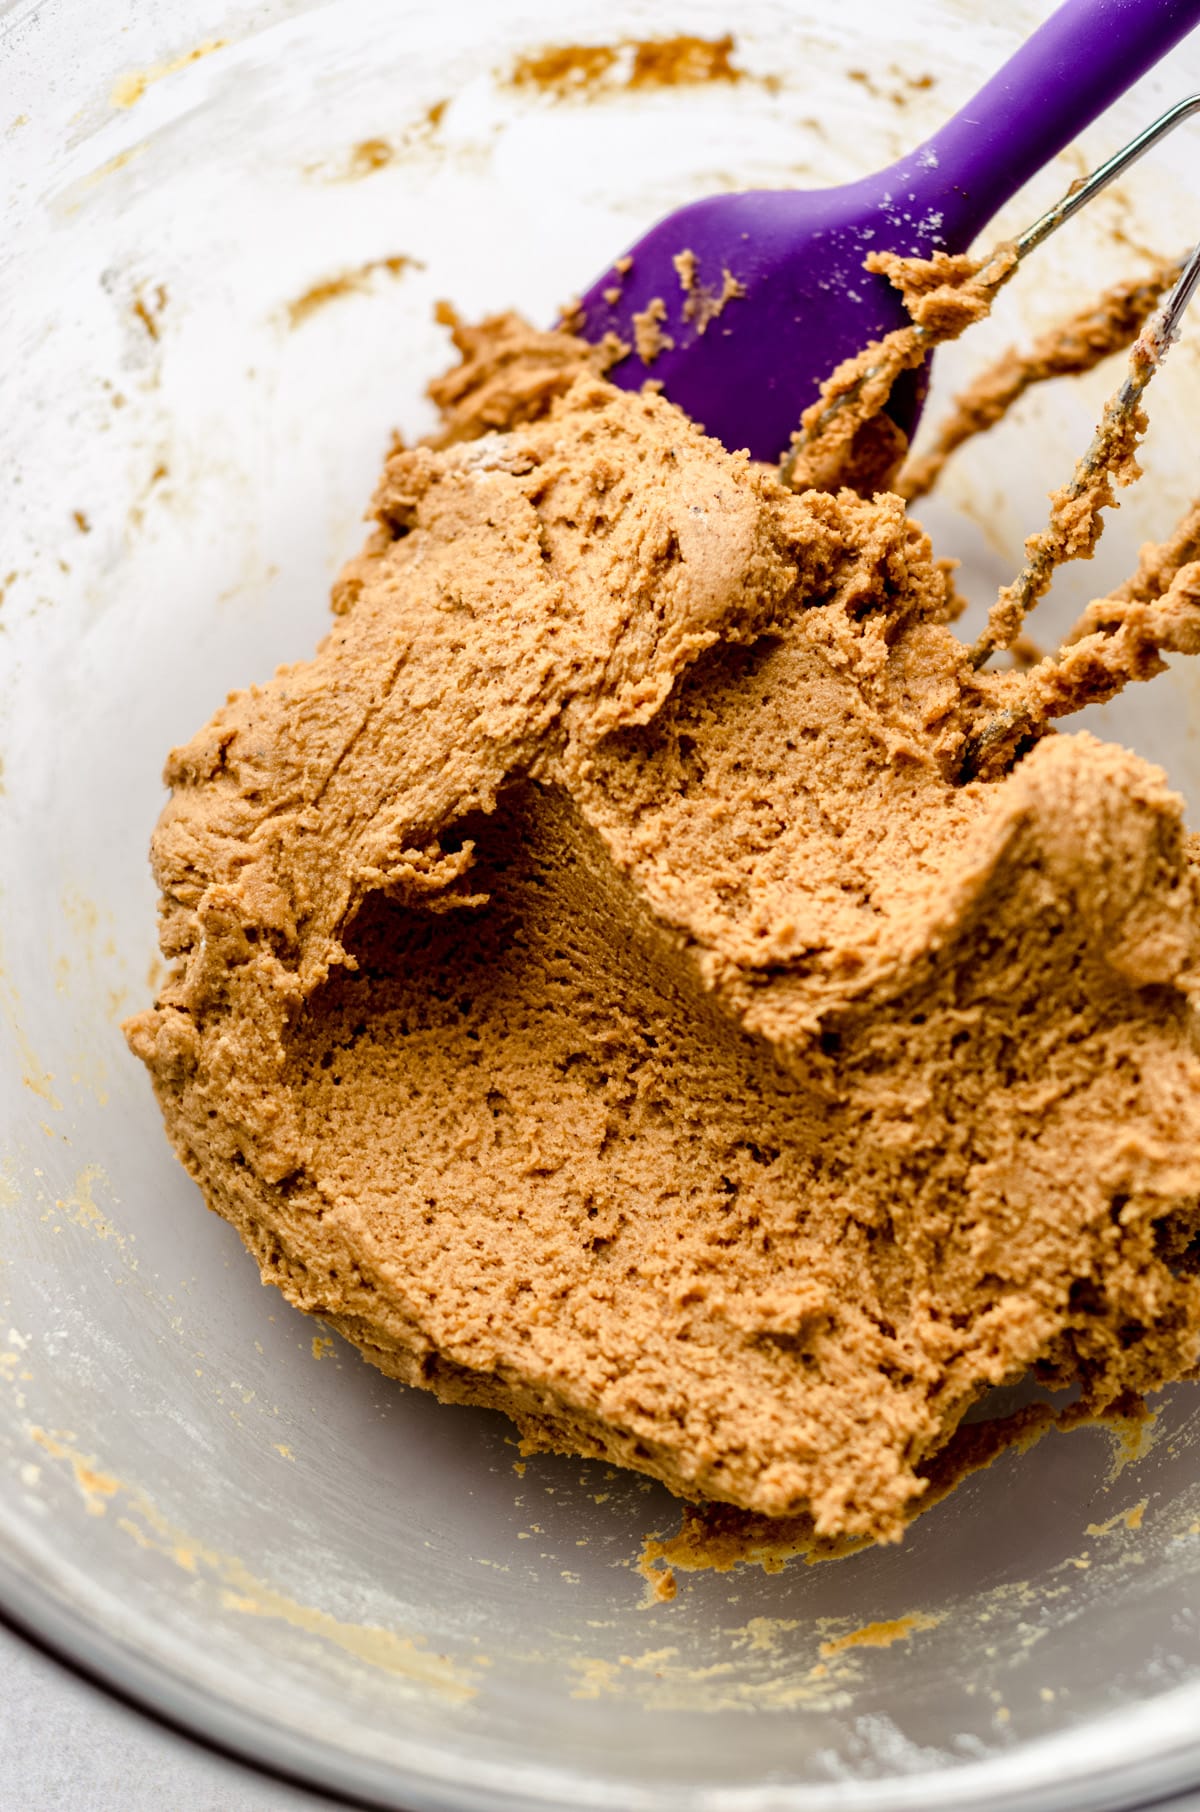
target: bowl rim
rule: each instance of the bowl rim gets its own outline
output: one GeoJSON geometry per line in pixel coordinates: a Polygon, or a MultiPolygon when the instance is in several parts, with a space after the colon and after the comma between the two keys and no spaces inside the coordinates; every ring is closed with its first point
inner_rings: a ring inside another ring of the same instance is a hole
{"type": "Polygon", "coordinates": [[[1200,1787],[1200,1681],[1182,1684],[1130,1712],[1092,1721],[1065,1735],[1030,1742],[998,1758],[881,1779],[790,1785],[769,1782],[704,1790],[656,1785],[643,1792],[626,1782],[596,1783],[560,1767],[471,1761],[449,1745],[406,1739],[407,1757],[396,1764],[308,1734],[218,1693],[177,1666],[157,1660],[23,1568],[12,1552],[0,1548],[0,1621],[91,1684],[167,1728],[261,1774],[375,1812],[560,1812],[566,1804],[583,1812],[965,1812],[1121,1812],[1150,1803],[1166,1812],[1175,1797],[1200,1787]],[[1112,1739],[1133,1723],[1125,1755],[1112,1739]]]}

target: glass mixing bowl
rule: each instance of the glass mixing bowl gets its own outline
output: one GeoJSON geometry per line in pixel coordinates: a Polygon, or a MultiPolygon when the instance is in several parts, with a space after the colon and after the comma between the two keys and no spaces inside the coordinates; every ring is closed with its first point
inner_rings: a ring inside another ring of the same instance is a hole
{"type": "MultiPolygon", "coordinates": [[[[1001,21],[969,3],[779,5],[776,0],[519,0],[171,0],[12,0],[0,5],[0,306],[6,371],[0,442],[0,1607],[99,1678],[242,1755],[384,1806],[478,1808],[561,1806],[759,1812],[822,1808],[1111,1807],[1200,1777],[1200,1394],[1172,1391],[1137,1453],[1099,1430],[1054,1437],[979,1474],[893,1547],[824,1565],[680,1574],[677,1599],[648,1605],[636,1564],[646,1535],[676,1526],[680,1507],[642,1479],[566,1459],[519,1459],[508,1424],[390,1384],[259,1285],[254,1265],[177,1166],[118,1022],[151,997],[155,900],[145,857],[165,751],[203,722],[224,692],[312,649],[391,432],[429,426],[422,385],[448,356],[432,307],[443,296],[467,314],[514,303],[541,321],[659,212],[719,186],[826,182],[879,166],[929,131],[1048,9],[1013,3],[1001,21]],[[692,63],[693,82],[629,84],[633,43],[684,32],[734,45],[692,63]],[[601,41],[618,53],[523,66],[529,52],[601,41]]],[[[1007,575],[1086,436],[1111,374],[1041,392],[988,445],[968,450],[924,516],[980,601],[1007,575]]],[[[986,329],[940,357],[936,389],[1154,250],[1179,251],[1200,229],[1185,133],[1038,255],[986,329]]],[[[1139,539],[1168,529],[1189,497],[1200,399],[1200,321],[1156,384],[1145,484],[1124,500],[1093,568],[1067,575],[1053,607],[1063,614],[1127,570],[1139,539]]],[[[1182,666],[1098,716],[1100,727],[1164,763],[1178,787],[1200,800],[1194,670],[1182,666]]],[[[1196,38],[1041,178],[1001,227],[1021,226],[1076,175],[1200,79],[1196,38]]]]}

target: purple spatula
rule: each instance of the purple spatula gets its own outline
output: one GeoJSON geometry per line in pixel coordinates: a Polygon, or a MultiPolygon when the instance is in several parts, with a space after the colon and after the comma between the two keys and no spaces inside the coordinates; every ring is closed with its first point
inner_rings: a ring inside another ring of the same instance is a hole
{"type": "MultiPolygon", "coordinates": [[[[843,359],[907,320],[898,295],[883,277],[865,272],[862,261],[871,249],[926,257],[935,250],[964,251],[1005,201],[1200,21],[1200,0],[1067,0],[975,97],[919,148],[881,172],[850,184],[817,191],[753,191],[709,197],[671,213],[615,263],[581,299],[583,334],[596,341],[610,331],[634,346],[640,317],[642,345],[660,344],[649,365],[634,351],[611,370],[612,380],[629,389],[655,377],[672,400],[729,447],[746,447],[758,459],[778,459],[825,376],[843,359]],[[714,315],[723,290],[732,298],[714,315]]],[[[916,383],[897,387],[888,410],[908,433],[915,426],[923,394],[916,383]]]]}

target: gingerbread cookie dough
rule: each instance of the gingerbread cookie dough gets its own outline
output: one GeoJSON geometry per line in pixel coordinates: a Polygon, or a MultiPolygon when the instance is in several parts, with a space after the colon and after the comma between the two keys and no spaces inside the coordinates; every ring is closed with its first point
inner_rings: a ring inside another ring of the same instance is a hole
{"type": "Polygon", "coordinates": [[[332,630],[314,657],[231,699],[167,764],[171,796],[153,841],[169,981],[128,1028],[183,1162],[289,1300],[326,1318],[386,1372],[443,1397],[505,1409],[529,1442],[638,1467],[680,1492],[779,1516],[808,1513],[820,1535],[897,1536],[965,1413],[987,1390],[1035,1369],[1096,1408],[1191,1372],[1200,1344],[1200,1072],[1193,1001],[1200,979],[1200,871],[1178,798],[1151,764],[1087,734],[1054,734],[1050,719],[1158,669],[1165,649],[1195,645],[1200,615],[1194,533],[1149,552],[1134,583],[1093,611],[1055,674],[977,671],[951,625],[960,603],[899,497],[793,489],[706,438],[663,398],[611,388],[591,347],[505,319],[457,333],[462,362],[434,391],[448,416],[444,444],[393,452],[377,492],[373,534],[336,586],[332,630]]]}
{"type": "Polygon", "coordinates": [[[1109,287],[1097,300],[1041,334],[1025,349],[1011,348],[976,377],[954,401],[928,452],[906,464],[895,489],[910,503],[932,491],[951,456],[970,439],[995,427],[1032,387],[1061,377],[1085,374],[1116,352],[1130,347],[1183,268],[1178,260],[1160,261],[1148,275],[1123,280],[1109,287]]]}

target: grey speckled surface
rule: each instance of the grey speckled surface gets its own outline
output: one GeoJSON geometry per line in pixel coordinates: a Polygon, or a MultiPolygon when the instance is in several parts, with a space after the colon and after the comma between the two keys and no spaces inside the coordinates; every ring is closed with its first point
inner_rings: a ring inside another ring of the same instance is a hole
{"type": "Polygon", "coordinates": [[[97,1690],[0,1624],[0,1807],[6,1812],[220,1812],[331,1812],[338,1802],[268,1779],[163,1727],[97,1690]]]}

